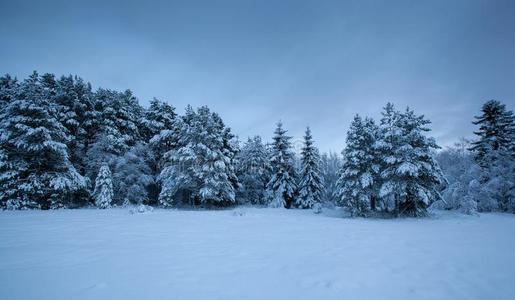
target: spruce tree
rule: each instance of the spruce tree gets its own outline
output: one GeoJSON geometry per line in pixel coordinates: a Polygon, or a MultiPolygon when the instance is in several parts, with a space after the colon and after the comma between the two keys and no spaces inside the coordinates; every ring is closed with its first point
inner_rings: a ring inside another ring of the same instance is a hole
{"type": "Polygon", "coordinates": [[[409,216],[418,216],[425,215],[427,207],[435,201],[441,199],[438,186],[446,181],[437,163],[433,157],[433,149],[439,149],[433,138],[427,138],[424,134],[430,130],[427,126],[431,122],[422,116],[418,116],[408,108],[402,113],[394,113],[393,123],[389,124],[390,129],[382,132],[381,145],[388,145],[389,155],[382,157],[383,168],[381,175],[383,181],[379,196],[383,198],[394,198],[396,213],[409,216]]]}
{"type": "Polygon", "coordinates": [[[148,188],[154,181],[151,170],[146,160],[148,158],[150,150],[146,144],[138,143],[122,156],[117,158],[114,170],[113,180],[114,192],[113,200],[118,204],[126,203],[135,204],[139,204],[148,203],[148,188]]]}
{"type": "Polygon", "coordinates": [[[232,136],[218,115],[204,106],[195,111],[189,106],[185,115],[179,123],[178,146],[165,154],[166,163],[159,177],[162,184],[162,189],[158,199],[163,206],[175,205],[184,202],[188,202],[193,205],[197,204],[223,206],[235,203],[235,191],[238,185],[236,176],[234,172],[234,159],[235,151],[232,147],[230,140],[232,136]]]}
{"type": "Polygon", "coordinates": [[[149,107],[142,115],[140,123],[140,130],[143,140],[148,143],[153,137],[157,135],[163,130],[172,130],[174,127],[175,119],[177,115],[174,107],[166,103],[154,98],[150,103],[149,107]]]}
{"type": "Polygon", "coordinates": [[[258,205],[266,204],[266,187],[271,175],[271,168],[267,150],[260,136],[256,136],[248,139],[241,149],[237,156],[237,165],[236,172],[241,186],[238,190],[237,194],[238,202],[244,204],[248,203],[258,205]]]}
{"type": "Polygon", "coordinates": [[[283,129],[281,121],[279,122],[274,133],[271,157],[270,162],[272,166],[272,176],[267,185],[267,190],[269,198],[269,205],[272,207],[283,207],[290,208],[294,198],[297,187],[296,184],[296,178],[294,166],[294,154],[292,150],[291,137],[286,135],[287,131],[283,129]]]}
{"type": "Polygon", "coordinates": [[[505,106],[498,101],[492,100],[485,103],[482,108],[482,115],[476,117],[474,124],[480,126],[479,130],[474,133],[479,137],[477,141],[473,142],[470,150],[473,152],[476,162],[482,167],[480,180],[482,188],[486,195],[480,203],[480,210],[498,210],[515,212],[514,205],[515,199],[515,117],[512,111],[508,111],[505,106]]]}
{"type": "Polygon", "coordinates": [[[65,128],[56,120],[54,107],[48,100],[48,92],[42,78],[35,72],[22,83],[11,102],[2,112],[0,119],[0,147],[3,159],[0,165],[0,199],[2,206],[18,209],[33,208],[57,208],[70,205],[75,193],[81,192],[86,186],[86,182],[69,161],[68,150],[65,144],[66,140],[65,128]]]}
{"type": "Polygon", "coordinates": [[[363,119],[358,115],[356,115],[347,134],[346,147],[342,153],[344,157],[344,161],[338,182],[338,189],[337,193],[340,204],[348,208],[353,216],[366,216],[366,214],[371,207],[377,193],[377,186],[379,167],[377,159],[377,153],[374,147],[378,130],[372,119],[367,118],[363,119]]]}
{"type": "Polygon", "coordinates": [[[320,159],[318,150],[314,145],[314,143],[309,126],[306,130],[304,138],[304,145],[301,152],[302,169],[300,174],[299,193],[296,203],[296,206],[302,208],[315,208],[319,211],[321,203],[323,190],[322,181],[320,174],[320,159]]]}
{"type": "Polygon", "coordinates": [[[502,155],[506,154],[515,159],[515,117],[512,111],[508,111],[505,106],[498,101],[494,100],[490,100],[484,104],[481,110],[482,116],[475,116],[476,120],[472,124],[480,126],[478,131],[474,132],[478,137],[478,140],[472,143],[470,150],[474,153],[476,161],[483,167],[487,167],[498,154],[502,155]]]}
{"type": "Polygon", "coordinates": [[[112,202],[113,198],[113,185],[112,181],[111,172],[107,164],[103,164],[100,168],[97,176],[95,182],[95,186],[93,194],[95,201],[96,206],[103,209],[111,207],[112,202]]]}
{"type": "Polygon", "coordinates": [[[17,91],[19,84],[16,78],[12,78],[9,74],[7,74],[1,77],[0,78],[0,114],[4,108],[6,108],[9,103],[14,99],[15,93],[17,91]]]}

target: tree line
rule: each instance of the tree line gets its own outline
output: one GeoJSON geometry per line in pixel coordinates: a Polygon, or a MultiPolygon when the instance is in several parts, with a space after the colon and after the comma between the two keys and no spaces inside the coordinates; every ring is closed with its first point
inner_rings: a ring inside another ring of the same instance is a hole
{"type": "Polygon", "coordinates": [[[293,151],[292,140],[281,122],[277,123],[272,141],[266,143],[257,135],[241,143],[219,115],[205,106],[195,108],[187,106],[183,115],[177,114],[174,107],[154,98],[147,109],[142,107],[130,90],[122,92],[101,88],[94,91],[89,83],[76,76],[57,76],[35,72],[21,82],[7,74],[0,78],[0,203],[1,209],[51,209],[95,206],[100,208],[136,204],[166,207],[224,207],[241,204],[321,210],[322,205],[343,205],[353,216],[388,215],[422,216],[427,213],[428,208],[459,209],[467,213],[496,210],[515,211],[514,188],[514,143],[515,121],[511,111],[498,101],[486,102],[475,122],[479,127],[476,141],[441,151],[433,138],[427,136],[430,121],[410,109],[398,110],[390,102],[385,106],[380,121],[356,115],[351,124],[341,157],[334,153],[318,153],[310,128],[306,129],[300,154],[293,151]]]}

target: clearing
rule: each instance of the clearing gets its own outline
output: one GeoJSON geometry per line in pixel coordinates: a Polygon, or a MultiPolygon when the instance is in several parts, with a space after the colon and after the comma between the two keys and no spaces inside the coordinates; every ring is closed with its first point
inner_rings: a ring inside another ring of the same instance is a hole
{"type": "Polygon", "coordinates": [[[479,217],[440,213],[432,218],[387,220],[347,219],[338,217],[338,210],[315,215],[309,211],[277,209],[239,208],[234,210],[212,211],[186,211],[157,209],[152,212],[131,214],[127,209],[96,210],[92,209],[49,211],[0,211],[0,299],[218,299],[515,299],[515,214],[483,214],[479,217]]]}

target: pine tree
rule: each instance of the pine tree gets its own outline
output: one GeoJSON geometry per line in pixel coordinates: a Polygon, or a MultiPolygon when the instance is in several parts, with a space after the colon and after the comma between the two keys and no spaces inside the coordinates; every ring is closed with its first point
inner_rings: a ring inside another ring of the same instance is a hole
{"type": "Polygon", "coordinates": [[[271,175],[271,168],[266,147],[263,143],[260,136],[255,136],[254,138],[249,138],[242,148],[237,157],[237,165],[236,172],[241,186],[237,194],[238,202],[243,204],[248,203],[256,205],[266,204],[266,187],[271,175]]]}
{"type": "Polygon", "coordinates": [[[195,111],[190,106],[179,124],[178,146],[165,154],[166,164],[159,177],[162,184],[162,190],[159,196],[159,200],[162,205],[168,206],[188,201],[192,205],[199,204],[215,205],[219,206],[235,203],[235,190],[237,186],[237,178],[234,172],[234,151],[230,144],[231,135],[219,116],[204,106],[195,111]]]}
{"type": "Polygon", "coordinates": [[[480,209],[488,211],[492,210],[511,211],[515,212],[513,204],[515,200],[515,117],[512,111],[507,111],[505,105],[498,101],[492,100],[485,103],[482,108],[482,115],[476,117],[474,124],[480,126],[479,131],[475,132],[479,139],[473,143],[470,149],[474,154],[475,161],[482,167],[480,180],[483,191],[487,195],[480,203],[480,209]]]}
{"type": "Polygon", "coordinates": [[[377,159],[377,153],[374,144],[375,144],[378,130],[372,119],[367,118],[363,119],[358,115],[356,115],[347,134],[346,149],[342,152],[344,160],[339,180],[337,184],[339,188],[337,192],[340,204],[348,208],[353,216],[365,216],[368,211],[371,207],[377,193],[377,186],[379,166],[377,159]]]}
{"type": "Polygon", "coordinates": [[[57,121],[53,107],[47,99],[49,95],[46,84],[35,71],[31,76],[22,83],[12,100],[2,113],[0,117],[0,147],[3,158],[0,167],[0,200],[3,206],[17,209],[34,208],[57,208],[69,205],[75,194],[81,192],[86,186],[85,180],[75,169],[70,162],[67,150],[65,128],[57,121]]]}
{"type": "Polygon", "coordinates": [[[140,130],[142,137],[145,142],[149,142],[153,137],[157,135],[163,130],[173,130],[175,121],[177,115],[174,107],[155,98],[150,102],[150,106],[143,114],[140,122],[141,126],[140,130]]]}
{"type": "Polygon", "coordinates": [[[302,167],[301,178],[299,185],[299,195],[296,202],[297,207],[304,208],[312,208],[319,209],[321,203],[323,190],[322,181],[320,174],[320,162],[319,151],[314,145],[314,144],[309,126],[306,130],[304,138],[304,145],[301,152],[302,167]]]}
{"type": "Polygon", "coordinates": [[[7,107],[10,102],[14,99],[15,93],[18,90],[19,86],[18,82],[16,78],[12,78],[9,74],[7,74],[1,77],[0,78],[0,113],[1,113],[3,109],[7,107]]]}
{"type": "Polygon", "coordinates": [[[148,202],[148,187],[152,184],[154,179],[152,175],[151,170],[148,164],[145,160],[148,156],[149,151],[148,146],[142,143],[138,143],[122,156],[116,160],[113,178],[114,192],[113,200],[118,204],[126,203],[127,202],[131,204],[143,204],[144,202],[148,202]]]}
{"type": "Polygon", "coordinates": [[[437,162],[434,160],[432,150],[439,148],[433,138],[428,138],[423,134],[429,130],[426,126],[431,122],[422,116],[416,116],[412,110],[408,109],[402,113],[393,113],[394,118],[384,123],[382,134],[380,144],[380,149],[387,149],[389,155],[382,156],[383,169],[381,175],[383,181],[379,196],[384,199],[394,199],[396,213],[411,216],[418,216],[426,214],[427,207],[433,202],[442,198],[437,188],[445,181],[437,162]]]}
{"type": "Polygon", "coordinates": [[[505,105],[495,100],[491,100],[482,105],[482,116],[475,116],[476,120],[472,124],[480,126],[479,131],[473,132],[478,136],[478,140],[472,143],[470,150],[474,152],[476,161],[483,167],[487,167],[498,154],[503,152],[511,156],[515,160],[515,117],[512,111],[507,111],[505,105]],[[493,157],[488,155],[493,153],[493,157]]]}
{"type": "Polygon", "coordinates": [[[286,135],[287,131],[282,128],[282,123],[279,122],[274,133],[273,141],[273,146],[270,160],[272,167],[272,177],[267,185],[267,190],[269,197],[269,205],[272,207],[284,207],[289,208],[294,200],[295,193],[297,188],[296,183],[296,178],[294,166],[294,154],[292,150],[291,137],[286,135]]]}
{"type": "Polygon", "coordinates": [[[95,182],[95,186],[93,194],[95,201],[96,206],[103,209],[111,207],[111,205],[113,198],[113,185],[112,181],[111,172],[107,164],[103,164],[100,168],[97,176],[95,182]]]}
{"type": "Polygon", "coordinates": [[[94,96],[94,105],[97,112],[98,124],[98,131],[94,138],[94,142],[89,147],[86,154],[86,175],[91,179],[95,178],[98,168],[106,161],[112,169],[114,167],[116,158],[124,154],[141,139],[138,129],[138,124],[142,109],[137,102],[137,100],[129,90],[122,93],[104,89],[99,89],[94,96]]]}

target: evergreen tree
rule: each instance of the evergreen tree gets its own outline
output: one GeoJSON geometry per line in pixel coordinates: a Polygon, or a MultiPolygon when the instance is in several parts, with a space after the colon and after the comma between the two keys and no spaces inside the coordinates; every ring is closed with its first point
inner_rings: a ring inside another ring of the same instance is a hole
{"type": "Polygon", "coordinates": [[[478,140],[472,143],[470,150],[474,152],[476,161],[483,167],[487,167],[496,156],[501,153],[505,153],[511,156],[515,160],[515,117],[512,111],[507,111],[505,105],[495,100],[491,100],[482,105],[482,116],[475,116],[476,120],[472,124],[480,126],[479,131],[473,132],[478,136],[478,140]]]}
{"type": "Polygon", "coordinates": [[[96,172],[102,163],[106,162],[114,169],[115,159],[124,154],[141,139],[138,130],[138,123],[140,119],[141,109],[136,99],[129,90],[122,93],[104,89],[99,89],[94,96],[94,107],[97,112],[98,124],[98,131],[94,137],[94,141],[89,147],[86,154],[87,159],[86,168],[86,174],[91,179],[95,178],[96,172]]]}
{"type": "Polygon", "coordinates": [[[95,201],[96,206],[103,209],[111,207],[111,205],[113,198],[113,185],[112,181],[111,172],[107,164],[103,164],[100,168],[97,176],[95,182],[95,186],[93,194],[95,201]]]}
{"type": "Polygon", "coordinates": [[[49,95],[46,83],[35,71],[31,76],[22,83],[11,102],[2,112],[0,119],[0,147],[2,154],[2,163],[0,163],[0,200],[3,206],[17,209],[32,208],[57,208],[69,205],[75,194],[81,192],[86,186],[85,180],[75,169],[70,162],[67,151],[65,130],[55,117],[55,111],[48,99],[49,95]]]}
{"type": "Polygon", "coordinates": [[[380,148],[389,150],[388,156],[382,156],[383,169],[381,175],[383,181],[379,196],[383,198],[394,198],[396,213],[405,215],[414,216],[424,215],[428,206],[433,202],[442,198],[437,188],[445,181],[441,171],[432,154],[432,149],[439,149],[433,138],[428,138],[423,134],[429,130],[426,126],[431,122],[422,116],[416,116],[412,110],[408,109],[402,113],[394,113],[393,123],[385,122],[390,129],[382,132],[380,145],[388,145],[380,148]]]}
{"type": "Polygon", "coordinates": [[[141,129],[140,129],[143,141],[148,142],[155,136],[159,134],[163,130],[172,130],[174,127],[175,119],[177,115],[174,107],[164,102],[159,101],[158,99],[154,98],[150,103],[150,107],[146,110],[142,116],[140,123],[141,123],[141,129]]]}
{"type": "Polygon", "coordinates": [[[126,203],[127,202],[133,204],[142,204],[148,201],[148,187],[152,184],[154,179],[150,168],[145,160],[148,156],[149,150],[147,145],[140,143],[138,143],[122,156],[117,159],[115,166],[113,179],[114,187],[114,195],[113,200],[118,204],[126,203]]]}
{"type": "Polygon", "coordinates": [[[279,122],[274,133],[273,142],[273,146],[270,160],[272,167],[272,176],[267,185],[267,190],[269,197],[269,205],[272,207],[284,207],[289,208],[294,200],[295,193],[297,188],[296,183],[296,179],[294,165],[294,154],[292,150],[291,137],[286,135],[287,131],[282,128],[282,123],[279,122]]]}
{"type": "Polygon", "coordinates": [[[15,93],[18,90],[19,86],[18,82],[16,78],[12,78],[9,74],[5,74],[7,75],[0,77],[0,114],[5,107],[14,99],[15,93]]]}
{"type": "Polygon", "coordinates": [[[237,167],[236,171],[241,187],[238,191],[237,195],[240,203],[247,203],[261,205],[266,203],[266,186],[271,176],[271,168],[267,150],[260,136],[256,136],[252,138],[249,138],[242,148],[237,157],[237,167]]]}
{"type": "Polygon", "coordinates": [[[484,211],[497,210],[515,212],[513,204],[515,200],[515,117],[512,111],[507,111],[505,105],[495,100],[492,100],[485,103],[482,108],[482,115],[476,117],[474,124],[480,126],[479,131],[474,133],[478,136],[478,140],[472,143],[470,150],[474,153],[474,157],[477,163],[482,167],[480,180],[482,188],[486,195],[480,203],[480,209],[484,211]]]}
{"type": "Polygon", "coordinates": [[[85,171],[85,163],[84,159],[86,152],[86,148],[89,143],[86,140],[91,133],[87,131],[91,130],[91,122],[94,122],[95,114],[91,111],[93,110],[91,85],[84,83],[81,78],[69,76],[63,76],[55,82],[56,88],[56,94],[53,98],[53,102],[56,107],[57,117],[61,124],[66,128],[67,140],[67,146],[69,150],[70,160],[75,167],[83,174],[85,171]]]}
{"type": "Polygon", "coordinates": [[[323,190],[322,181],[320,174],[320,159],[318,150],[314,145],[314,144],[309,126],[306,130],[304,138],[304,145],[301,152],[302,165],[301,178],[299,186],[299,195],[296,202],[296,205],[301,208],[312,208],[319,209],[321,203],[323,190]]]}
{"type": "Polygon", "coordinates": [[[376,141],[378,128],[374,123],[372,119],[367,118],[363,119],[358,115],[356,115],[347,134],[346,147],[342,153],[344,157],[343,165],[337,185],[338,189],[337,193],[340,204],[348,208],[353,216],[364,216],[372,205],[377,193],[377,186],[379,167],[377,160],[377,153],[374,145],[376,141]]]}
{"type": "Polygon", "coordinates": [[[162,205],[167,206],[187,201],[191,204],[200,204],[227,205],[235,202],[235,191],[237,184],[233,163],[235,153],[230,144],[231,135],[219,116],[204,106],[195,111],[190,106],[179,124],[178,146],[165,154],[166,164],[159,177],[162,184],[162,190],[159,196],[159,200],[162,205]]]}

